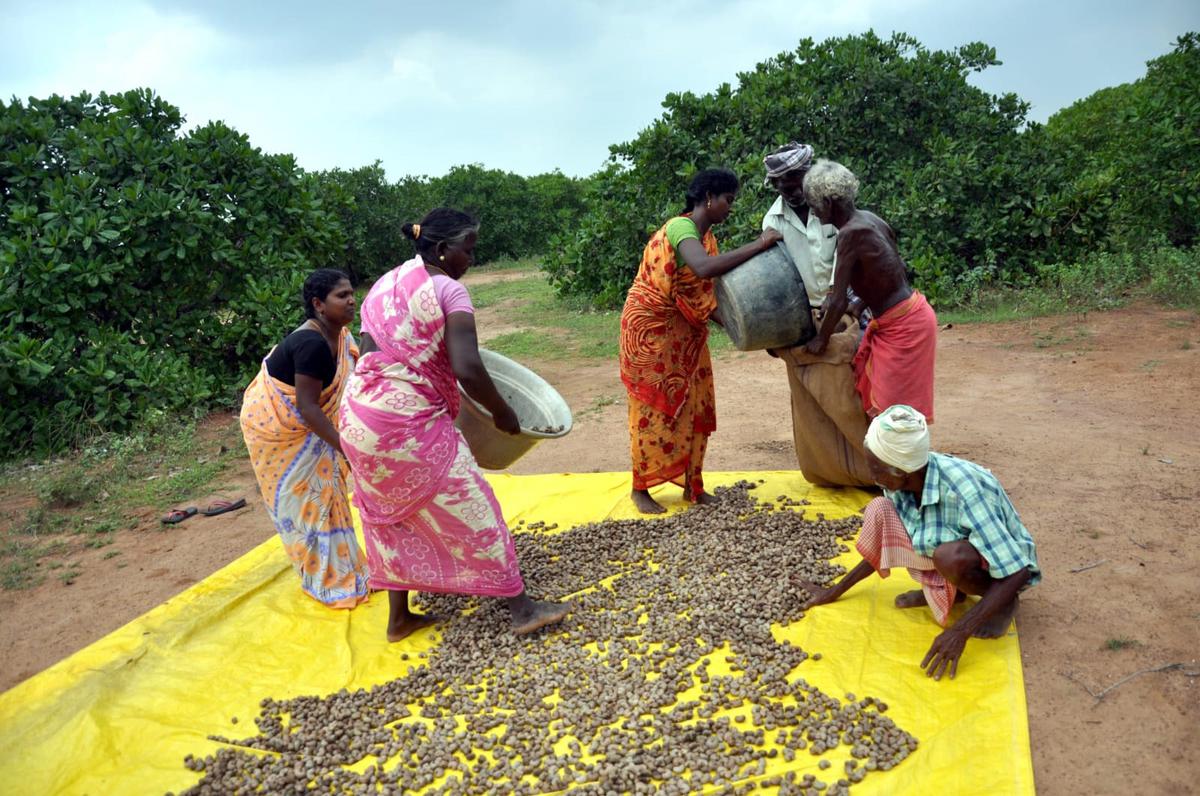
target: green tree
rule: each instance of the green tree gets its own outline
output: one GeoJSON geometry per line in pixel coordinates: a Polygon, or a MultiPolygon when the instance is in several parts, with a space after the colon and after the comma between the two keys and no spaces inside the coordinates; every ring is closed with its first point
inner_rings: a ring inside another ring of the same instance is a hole
{"type": "Polygon", "coordinates": [[[221,123],[211,123],[182,136],[180,111],[147,89],[128,92],[0,103],[0,390],[6,410],[0,418],[0,440],[11,450],[56,448],[88,429],[125,429],[148,408],[180,408],[237,393],[271,345],[299,318],[299,283],[311,268],[331,264],[343,245],[341,227],[324,206],[315,182],[286,155],[265,155],[240,134],[221,123]]]}
{"type": "Polygon", "coordinates": [[[1141,246],[1147,241],[1162,238],[1179,247],[1197,243],[1200,232],[1200,91],[1200,36],[1194,31],[1179,37],[1172,52],[1148,62],[1147,75],[1133,83],[1104,89],[1055,114],[1047,124],[1048,154],[1056,158],[1062,186],[1059,215],[1075,226],[1086,225],[1094,238],[1114,237],[1106,243],[1116,249],[1141,246]]]}
{"type": "Polygon", "coordinates": [[[1028,243],[1035,236],[1041,173],[1031,165],[1021,134],[1028,106],[1013,95],[993,96],[969,84],[968,75],[998,63],[994,49],[978,42],[947,51],[930,51],[903,33],[884,39],[870,33],[815,42],[805,39],[794,51],[783,53],[738,76],[737,88],[726,83],[707,95],[669,94],[663,104],[666,112],[632,141],[611,147],[610,164],[595,177],[580,226],[553,246],[545,267],[561,292],[590,295],[601,305],[617,305],[632,280],[647,236],[679,208],[688,177],[702,167],[723,166],[736,170],[744,185],[732,218],[718,231],[723,246],[737,246],[755,235],[772,196],[762,184],[762,157],[773,147],[792,139],[813,143],[820,157],[837,159],[856,171],[863,182],[861,204],[879,213],[896,227],[920,283],[934,293],[947,291],[959,280],[981,271],[1030,272],[1034,263],[1028,243]]]}

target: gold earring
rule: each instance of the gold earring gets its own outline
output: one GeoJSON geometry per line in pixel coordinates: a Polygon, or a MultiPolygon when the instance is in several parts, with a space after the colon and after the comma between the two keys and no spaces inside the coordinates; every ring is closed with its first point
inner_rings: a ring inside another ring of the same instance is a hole
{"type": "Polygon", "coordinates": [[[445,257],[444,255],[440,255],[439,258],[440,261],[445,261],[445,257]]]}
{"type": "Polygon", "coordinates": [[[711,199],[709,199],[708,201],[707,199],[706,206],[707,208],[711,209],[711,199]]]}

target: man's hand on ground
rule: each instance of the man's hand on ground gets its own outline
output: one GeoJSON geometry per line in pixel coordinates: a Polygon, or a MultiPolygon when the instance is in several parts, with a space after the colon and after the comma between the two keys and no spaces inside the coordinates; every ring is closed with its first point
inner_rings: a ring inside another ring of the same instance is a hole
{"type": "Polygon", "coordinates": [[[936,680],[940,680],[943,674],[949,672],[949,679],[955,679],[957,664],[964,650],[969,634],[950,626],[936,637],[920,665],[926,672],[927,676],[931,676],[936,680]]]}
{"type": "Polygon", "coordinates": [[[833,588],[825,588],[809,581],[798,579],[794,579],[793,584],[802,588],[810,594],[810,600],[805,604],[809,607],[830,603],[837,599],[837,595],[833,588]]]}

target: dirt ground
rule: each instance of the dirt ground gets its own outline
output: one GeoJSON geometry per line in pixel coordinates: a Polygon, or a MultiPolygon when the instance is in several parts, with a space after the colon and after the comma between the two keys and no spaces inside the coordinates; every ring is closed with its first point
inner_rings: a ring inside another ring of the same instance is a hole
{"type": "MultiPolygon", "coordinates": [[[[939,337],[934,448],[977,461],[997,472],[1037,542],[1045,580],[1023,598],[1019,622],[1036,782],[1043,794],[1114,793],[1195,794],[1200,773],[1200,559],[1195,511],[1200,473],[1200,415],[1193,397],[1200,394],[1200,319],[1193,313],[1142,306],[1112,312],[945,328],[939,337]],[[1122,680],[1137,672],[1176,662],[1184,666],[1122,680]]],[[[88,551],[79,559],[83,573],[68,587],[52,577],[32,591],[0,592],[0,687],[8,688],[173,596],[273,535],[247,464],[222,478],[220,496],[246,495],[250,507],[236,514],[192,520],[163,531],[152,514],[141,528],[119,532],[117,557],[103,558],[106,548],[88,551]]],[[[794,464],[784,366],[762,354],[731,353],[715,358],[720,426],[710,445],[707,470],[792,469],[794,464]]],[[[576,411],[577,425],[569,437],[537,447],[512,470],[517,473],[623,470],[628,464],[623,393],[614,362],[556,362],[527,362],[556,386],[576,411]]],[[[484,309],[478,320],[485,341],[492,316],[484,309]]],[[[236,421],[229,415],[210,418],[213,427],[236,421]]],[[[194,505],[205,505],[211,495],[195,495],[194,505]]],[[[985,643],[973,639],[965,655],[985,643]]]]}

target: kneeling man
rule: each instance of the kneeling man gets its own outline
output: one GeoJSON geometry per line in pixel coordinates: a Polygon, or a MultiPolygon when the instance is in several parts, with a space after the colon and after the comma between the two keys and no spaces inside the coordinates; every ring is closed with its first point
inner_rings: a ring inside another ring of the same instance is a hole
{"type": "Polygon", "coordinates": [[[909,406],[899,405],[888,408],[872,420],[865,440],[867,461],[875,481],[883,488],[886,496],[873,499],[864,510],[863,528],[856,545],[864,560],[831,588],[803,582],[799,583],[812,595],[811,606],[832,602],[874,571],[887,578],[891,567],[904,566],[923,589],[900,594],[895,600],[899,609],[928,605],[938,623],[946,629],[934,641],[920,666],[937,680],[946,672],[953,678],[968,637],[995,638],[1005,634],[1018,608],[1018,593],[1041,580],[1034,542],[994,474],[972,462],[929,451],[929,435],[924,415],[909,406]],[[982,597],[957,622],[946,628],[951,607],[966,594],[982,597]]]}

